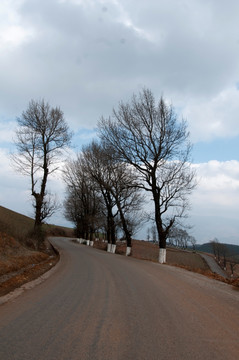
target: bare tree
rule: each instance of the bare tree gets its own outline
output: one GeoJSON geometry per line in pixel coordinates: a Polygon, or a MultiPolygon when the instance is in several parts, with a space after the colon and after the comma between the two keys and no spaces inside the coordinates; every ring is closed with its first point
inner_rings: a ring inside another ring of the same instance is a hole
{"type": "Polygon", "coordinates": [[[193,236],[189,236],[189,242],[190,242],[193,249],[193,252],[197,251],[196,250],[196,245],[197,241],[195,237],[193,236]]]}
{"type": "Polygon", "coordinates": [[[95,185],[101,193],[105,206],[106,210],[107,226],[106,224],[107,233],[108,247],[108,251],[110,251],[112,247],[115,252],[116,242],[116,218],[118,214],[116,210],[116,203],[114,198],[110,190],[112,182],[111,181],[111,174],[109,164],[102,154],[100,145],[94,141],[88,145],[83,147],[84,172],[88,174],[92,179],[95,183],[95,185]]]}
{"type": "Polygon", "coordinates": [[[102,118],[98,125],[101,138],[104,142],[113,147],[117,153],[119,160],[123,161],[134,167],[137,172],[139,182],[137,186],[146,191],[151,192],[154,204],[154,214],[159,240],[159,262],[162,263],[166,262],[166,240],[172,226],[181,218],[185,216],[189,205],[188,200],[188,196],[195,187],[195,173],[191,170],[190,160],[191,146],[185,121],[178,122],[177,117],[172,107],[167,104],[162,97],[156,105],[152,91],[145,89],[137,96],[134,95],[130,103],[120,103],[117,110],[113,110],[113,115],[107,119],[102,118]]]}
{"type": "Polygon", "coordinates": [[[180,228],[174,225],[170,230],[168,239],[170,244],[181,248],[185,250],[188,246],[188,242],[190,241],[190,236],[186,230],[182,228],[180,228]]]}
{"type": "Polygon", "coordinates": [[[154,243],[158,242],[157,241],[157,230],[155,225],[153,225],[151,229],[151,234],[153,242],[154,243]]]}
{"type": "Polygon", "coordinates": [[[235,256],[231,256],[227,258],[228,263],[229,262],[231,272],[231,276],[233,279],[234,275],[234,271],[236,267],[239,263],[239,259],[238,255],[233,255],[235,256]]]}
{"type": "Polygon", "coordinates": [[[210,241],[210,242],[214,256],[215,260],[217,260],[220,264],[220,246],[219,242],[217,238],[214,238],[214,239],[210,241]]]}
{"type": "Polygon", "coordinates": [[[131,254],[131,239],[135,225],[135,220],[136,214],[139,210],[143,199],[138,189],[133,185],[136,181],[135,173],[125,164],[115,159],[114,149],[112,147],[106,148],[99,143],[93,141],[91,144],[83,148],[83,152],[85,160],[85,169],[92,177],[96,181],[104,199],[107,210],[108,228],[108,239],[112,245],[115,245],[115,231],[116,227],[115,220],[119,216],[121,225],[126,238],[127,246],[127,255],[131,254]]]}
{"type": "Polygon", "coordinates": [[[87,240],[94,240],[94,234],[102,225],[102,219],[103,213],[102,204],[102,200],[99,193],[96,188],[95,184],[84,170],[82,160],[82,155],[78,155],[77,159],[68,162],[63,172],[63,178],[67,185],[67,197],[64,204],[65,206],[65,214],[66,218],[75,224],[76,235],[87,240]]]}
{"type": "MultiPolygon", "coordinates": [[[[46,188],[48,176],[58,169],[57,163],[61,158],[63,149],[70,144],[71,134],[64,118],[63,113],[59,107],[54,108],[44,101],[37,101],[31,100],[28,107],[17,120],[18,124],[15,141],[17,152],[12,157],[16,169],[25,175],[30,176],[31,186],[31,193],[34,199],[35,217],[35,233],[39,235],[41,232],[41,225],[46,218],[50,216],[54,212],[55,208],[54,202],[51,202],[51,197],[47,197],[47,192],[46,188]]],[[[39,236],[37,247],[39,247],[44,240],[39,236]]]]}
{"type": "Polygon", "coordinates": [[[223,264],[223,269],[226,270],[227,262],[228,248],[226,244],[219,244],[219,249],[220,255],[222,258],[223,262],[222,266],[223,264]]]}

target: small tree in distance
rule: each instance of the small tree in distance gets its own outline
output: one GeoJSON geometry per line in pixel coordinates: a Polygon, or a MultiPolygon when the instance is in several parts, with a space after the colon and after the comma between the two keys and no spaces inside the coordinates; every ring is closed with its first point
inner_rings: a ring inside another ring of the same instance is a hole
{"type": "Polygon", "coordinates": [[[37,248],[40,248],[45,239],[41,235],[41,226],[44,220],[53,214],[55,209],[56,205],[51,196],[47,192],[46,188],[48,176],[58,169],[57,162],[61,159],[62,151],[65,147],[69,145],[72,136],[65,121],[63,113],[59,107],[53,108],[43,100],[39,101],[31,100],[26,111],[23,111],[22,115],[17,120],[18,124],[15,141],[17,152],[12,155],[13,164],[18,171],[24,175],[29,176],[31,185],[31,194],[34,199],[35,218],[34,233],[37,237],[37,248]]]}

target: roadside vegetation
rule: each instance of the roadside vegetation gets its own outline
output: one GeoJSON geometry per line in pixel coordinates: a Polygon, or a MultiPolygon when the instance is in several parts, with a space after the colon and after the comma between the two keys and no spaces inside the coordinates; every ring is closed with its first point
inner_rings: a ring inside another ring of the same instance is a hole
{"type": "MultiPolygon", "coordinates": [[[[34,227],[34,220],[28,217],[15,212],[0,206],[0,289],[0,296],[4,295],[27,282],[36,278],[47,271],[57,263],[59,259],[59,254],[51,245],[47,240],[44,251],[39,251],[34,248],[34,243],[31,238],[32,230],[34,227]]],[[[46,236],[72,236],[73,234],[72,229],[58,227],[54,225],[45,225],[45,232],[46,236]]]]}

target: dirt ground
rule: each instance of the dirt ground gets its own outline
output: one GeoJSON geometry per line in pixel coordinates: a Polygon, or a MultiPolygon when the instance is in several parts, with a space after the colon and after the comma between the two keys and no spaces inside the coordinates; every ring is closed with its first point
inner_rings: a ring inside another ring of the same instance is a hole
{"type": "Polygon", "coordinates": [[[46,253],[30,250],[26,248],[13,238],[1,232],[0,237],[0,297],[12,291],[16,288],[28,282],[37,278],[51,268],[57,263],[59,259],[58,255],[53,256],[46,253]]]}

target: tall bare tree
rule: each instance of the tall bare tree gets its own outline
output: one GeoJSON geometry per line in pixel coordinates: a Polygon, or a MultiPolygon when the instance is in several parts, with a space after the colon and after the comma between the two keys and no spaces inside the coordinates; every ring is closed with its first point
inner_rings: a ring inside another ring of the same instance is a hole
{"type": "Polygon", "coordinates": [[[215,260],[217,260],[220,264],[220,244],[217,238],[214,238],[214,239],[210,241],[210,242],[214,256],[215,260]]]}
{"type": "Polygon", "coordinates": [[[65,214],[66,218],[75,224],[76,234],[79,237],[92,240],[97,229],[102,228],[103,209],[101,196],[94,182],[84,170],[82,162],[82,154],[79,154],[76,160],[68,161],[63,172],[64,176],[63,177],[67,185],[67,197],[64,204],[65,206],[65,214]]]}
{"type": "Polygon", "coordinates": [[[193,236],[189,236],[189,242],[190,242],[194,252],[196,251],[196,245],[197,241],[195,237],[193,236]]]}
{"type": "Polygon", "coordinates": [[[138,174],[138,180],[141,182],[137,186],[151,193],[154,203],[154,214],[159,240],[159,262],[162,263],[166,262],[166,240],[170,229],[177,221],[185,215],[188,208],[188,196],[195,186],[195,173],[191,170],[190,161],[191,145],[189,141],[189,137],[185,120],[179,122],[172,106],[168,105],[162,97],[157,104],[151,91],[145,88],[138,96],[133,96],[131,102],[127,103],[120,102],[118,108],[113,110],[112,117],[106,118],[102,118],[98,126],[101,139],[110,146],[114,148],[117,153],[119,160],[123,161],[134,167],[138,174]]]}
{"type": "MultiPolygon", "coordinates": [[[[42,221],[53,214],[55,208],[55,204],[51,202],[51,197],[48,196],[46,188],[48,176],[58,169],[57,163],[61,158],[63,149],[70,144],[71,134],[64,118],[62,110],[58,107],[53,108],[45,100],[37,101],[31,100],[26,111],[23,111],[21,117],[17,118],[18,126],[15,141],[17,152],[12,156],[15,166],[21,173],[30,177],[31,187],[31,193],[34,199],[35,217],[35,233],[40,234],[42,221]]],[[[42,237],[38,237],[38,248],[43,241],[42,237]]]]}
{"type": "Polygon", "coordinates": [[[108,237],[113,245],[115,245],[115,218],[119,216],[121,225],[127,242],[127,255],[131,254],[131,239],[135,225],[135,221],[136,214],[140,209],[143,198],[140,194],[138,189],[133,185],[137,180],[134,172],[128,167],[126,163],[122,163],[115,159],[114,149],[102,146],[102,144],[94,141],[90,144],[83,148],[83,152],[85,160],[85,169],[92,177],[96,182],[102,193],[107,210],[108,228],[108,237]]]}
{"type": "Polygon", "coordinates": [[[96,187],[100,192],[105,205],[107,223],[106,228],[108,244],[108,251],[111,251],[111,247],[115,252],[116,242],[116,217],[117,219],[116,203],[114,198],[110,190],[111,186],[111,177],[108,160],[102,156],[101,147],[97,142],[93,141],[88,145],[83,147],[84,172],[88,174],[94,182],[96,187]]]}

